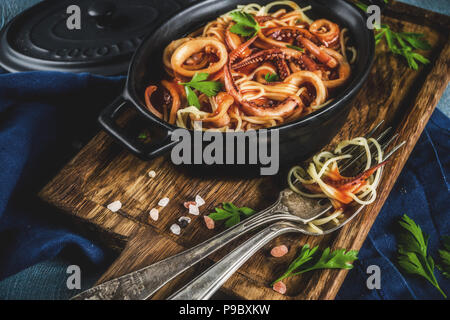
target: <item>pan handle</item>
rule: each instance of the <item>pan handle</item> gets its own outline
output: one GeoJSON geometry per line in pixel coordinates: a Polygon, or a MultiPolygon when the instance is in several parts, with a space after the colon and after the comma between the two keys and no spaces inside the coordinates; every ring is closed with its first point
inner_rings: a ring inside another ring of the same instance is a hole
{"type": "Polygon", "coordinates": [[[142,143],[135,137],[128,134],[125,129],[119,126],[116,121],[121,109],[131,103],[122,96],[119,96],[116,100],[103,110],[99,116],[98,120],[102,127],[122,145],[139,157],[148,160],[155,158],[165,153],[178,143],[178,141],[171,141],[171,135],[172,131],[169,126],[165,126],[155,121],[149,121],[152,130],[158,132],[157,136],[162,138],[157,138],[153,141],[147,144],[142,143]]]}

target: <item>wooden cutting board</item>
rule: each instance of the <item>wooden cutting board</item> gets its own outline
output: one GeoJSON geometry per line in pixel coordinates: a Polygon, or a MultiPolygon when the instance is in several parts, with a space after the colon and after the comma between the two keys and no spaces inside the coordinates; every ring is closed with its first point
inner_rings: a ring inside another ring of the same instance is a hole
{"type": "MultiPolygon", "coordinates": [[[[206,201],[206,205],[201,208],[201,214],[209,214],[216,205],[224,201],[231,201],[238,205],[262,209],[274,201],[279,191],[285,186],[286,176],[282,173],[275,177],[255,178],[201,176],[197,173],[174,167],[165,156],[149,162],[140,160],[118,146],[105,132],[100,132],[81,151],[40,193],[41,198],[72,216],[86,228],[91,228],[111,245],[123,250],[120,256],[100,279],[100,283],[138,269],[170,256],[205,240],[221,230],[207,230],[201,217],[190,216],[194,221],[178,236],[173,235],[168,229],[180,217],[188,214],[182,204],[200,194],[206,201]],[[149,211],[164,197],[170,197],[170,204],[160,213],[160,218],[156,223],[149,218],[149,211]],[[114,213],[107,209],[107,204],[119,199],[124,204],[119,212],[114,213]],[[157,176],[152,180],[147,173],[153,169],[157,176]]],[[[362,135],[383,119],[386,126],[393,126],[400,136],[398,141],[406,140],[407,144],[387,166],[379,191],[378,200],[338,233],[324,237],[310,237],[294,235],[283,236],[275,240],[254,256],[224,285],[222,290],[233,297],[249,299],[334,299],[348,271],[329,270],[314,272],[287,280],[288,293],[284,296],[272,291],[269,284],[281,274],[298,253],[300,247],[307,243],[313,246],[340,248],[359,250],[431,115],[450,78],[450,47],[449,38],[450,18],[401,3],[394,2],[385,13],[384,20],[396,30],[425,33],[434,49],[423,53],[433,62],[416,72],[408,68],[403,58],[393,56],[382,43],[378,46],[375,64],[367,82],[357,99],[346,125],[330,145],[330,149],[340,140],[362,135]],[[288,255],[280,259],[271,258],[268,253],[275,244],[286,244],[290,249],[288,255]]],[[[165,297],[244,240],[247,236],[224,248],[178,278],[159,292],[154,298],[160,299],[165,297]]]]}

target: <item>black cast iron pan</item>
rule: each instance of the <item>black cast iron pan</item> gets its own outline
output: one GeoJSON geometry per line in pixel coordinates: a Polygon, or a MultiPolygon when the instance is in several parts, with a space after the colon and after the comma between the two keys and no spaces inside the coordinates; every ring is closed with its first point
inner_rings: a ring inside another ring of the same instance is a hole
{"type": "MultiPolygon", "coordinates": [[[[163,24],[146,39],[138,49],[133,58],[129,71],[126,86],[122,95],[101,113],[99,120],[104,129],[130,151],[143,159],[151,159],[169,151],[177,142],[171,141],[171,135],[175,127],[159,119],[148,111],[143,100],[145,88],[149,85],[158,82],[163,76],[162,52],[171,41],[182,37],[208,22],[229,11],[235,9],[238,5],[252,3],[267,4],[274,0],[206,0],[198,3],[179,12],[163,24]],[[135,108],[146,124],[152,135],[152,142],[146,144],[141,142],[133,135],[128,134],[125,130],[116,123],[116,117],[124,107],[135,108]]],[[[303,7],[308,5],[312,5],[312,10],[306,13],[313,19],[326,18],[348,28],[352,41],[358,52],[358,58],[353,67],[351,79],[344,89],[340,93],[328,106],[294,122],[278,126],[280,141],[279,148],[281,162],[301,161],[311,156],[332,140],[344,124],[351,108],[351,102],[360,90],[370,71],[374,58],[374,52],[375,44],[373,31],[366,27],[366,15],[355,6],[343,0],[311,0],[309,1],[295,1],[303,7]]]]}

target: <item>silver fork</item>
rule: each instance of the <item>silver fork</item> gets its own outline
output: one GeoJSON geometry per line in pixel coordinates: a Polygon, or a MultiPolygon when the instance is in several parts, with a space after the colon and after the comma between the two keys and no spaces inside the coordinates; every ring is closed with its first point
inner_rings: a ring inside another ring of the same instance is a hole
{"type": "MultiPolygon", "coordinates": [[[[311,236],[316,236],[320,234],[309,232],[305,225],[297,222],[292,222],[280,221],[266,228],[258,233],[227,255],[196,278],[168,298],[170,300],[207,300],[255,253],[267,243],[281,235],[288,233],[299,233],[311,236]]],[[[343,227],[351,221],[362,211],[365,206],[361,205],[356,207],[352,213],[347,215],[346,220],[339,224],[324,231],[320,236],[326,235],[335,232],[343,227]]],[[[390,159],[394,153],[398,151],[406,142],[405,141],[393,148],[391,152],[384,157],[383,161],[390,159]]],[[[381,146],[384,151],[398,136],[394,136],[381,146]]],[[[352,161],[345,165],[347,168],[356,162],[352,161]]],[[[388,129],[382,135],[386,137],[388,129]]]]}
{"type": "MultiPolygon", "coordinates": [[[[254,215],[231,228],[192,248],[139,270],[96,286],[72,298],[73,300],[96,299],[109,300],[128,299],[141,300],[146,299],[152,295],[171,280],[219,249],[244,234],[264,225],[279,221],[290,221],[305,224],[317,219],[332,208],[329,201],[319,201],[302,197],[287,189],[281,192],[277,201],[268,208],[254,215]]],[[[366,135],[366,139],[372,137],[381,125],[381,123],[366,135]]],[[[356,159],[361,156],[355,147],[351,152],[356,159]]],[[[376,139],[385,137],[387,130],[376,139]]],[[[351,166],[350,160],[344,166],[351,166]]],[[[392,141],[390,141],[384,148],[388,146],[392,141]]]]}

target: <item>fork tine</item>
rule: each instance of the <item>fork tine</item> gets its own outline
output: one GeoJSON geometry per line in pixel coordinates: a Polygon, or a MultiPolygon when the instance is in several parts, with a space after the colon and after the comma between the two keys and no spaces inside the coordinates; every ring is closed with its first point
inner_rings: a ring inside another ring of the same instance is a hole
{"type": "MultiPolygon", "coordinates": [[[[383,120],[378,124],[368,133],[364,136],[366,139],[370,139],[381,126],[384,122],[384,120],[383,120]]],[[[347,151],[350,155],[351,154],[359,148],[357,146],[353,146],[347,151]]],[[[347,160],[343,162],[346,163],[347,160]]],[[[350,158],[349,160],[351,160],[350,158]]]]}
{"type": "MultiPolygon", "coordinates": [[[[348,159],[341,164],[342,167],[341,172],[344,172],[351,167],[366,154],[365,151],[360,150],[358,154],[354,155],[353,156],[352,152],[348,153],[352,155],[352,157],[348,159]]],[[[384,131],[376,138],[374,139],[379,142],[385,138],[391,131],[393,127],[389,127],[384,131]]],[[[376,152],[376,148],[373,146],[369,146],[371,153],[372,153],[373,148],[376,152]]],[[[360,149],[356,145],[354,149],[360,149]]]]}
{"type": "MultiPolygon", "coordinates": [[[[381,126],[384,122],[384,120],[383,120],[378,124],[370,131],[363,137],[367,139],[373,138],[372,137],[375,133],[381,126]]],[[[347,152],[348,154],[352,154],[355,151],[359,149],[358,146],[352,146],[347,152]]],[[[343,162],[346,163],[344,162],[349,161],[347,160],[343,162]]]]}
{"type": "Polygon", "coordinates": [[[399,134],[396,134],[393,136],[387,141],[383,144],[382,145],[382,150],[384,151],[398,138],[399,134]]]}
{"type": "Polygon", "coordinates": [[[384,122],[384,120],[381,121],[381,122],[374,127],[375,128],[371,130],[365,137],[367,139],[371,138],[374,133],[379,129],[384,122]]]}
{"type": "Polygon", "coordinates": [[[392,131],[392,127],[390,127],[388,128],[379,135],[378,138],[374,139],[377,140],[380,144],[382,140],[392,131]]]}
{"type": "Polygon", "coordinates": [[[390,159],[388,158],[390,158],[402,147],[406,144],[406,141],[404,141],[398,145],[391,150],[384,158],[383,160],[386,161],[390,159]]]}
{"type": "MultiPolygon", "coordinates": [[[[405,141],[393,148],[393,150],[388,154],[383,157],[383,161],[386,161],[402,147],[406,142],[407,141],[405,141]]],[[[396,140],[399,135],[397,134],[390,139],[381,145],[382,152],[386,151],[389,146],[396,140]]],[[[360,164],[360,165],[354,168],[352,172],[358,172],[358,173],[362,172],[364,168],[363,169],[364,165],[362,164],[360,164]]],[[[376,147],[373,151],[371,150],[372,157],[378,160],[377,157],[377,152],[376,147]]]]}

